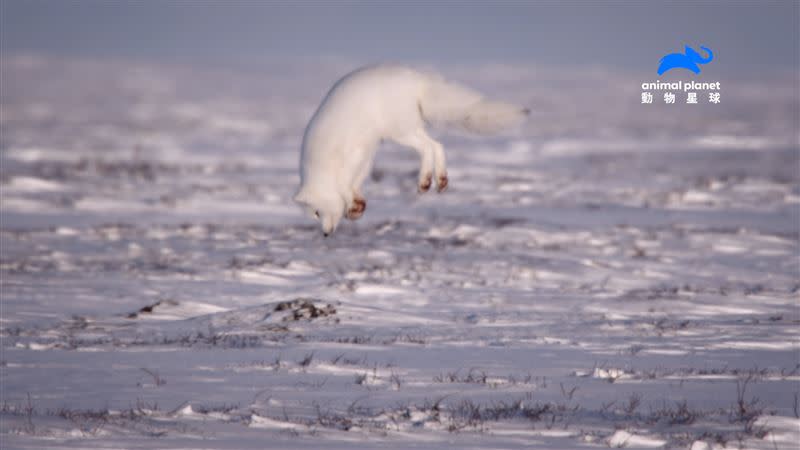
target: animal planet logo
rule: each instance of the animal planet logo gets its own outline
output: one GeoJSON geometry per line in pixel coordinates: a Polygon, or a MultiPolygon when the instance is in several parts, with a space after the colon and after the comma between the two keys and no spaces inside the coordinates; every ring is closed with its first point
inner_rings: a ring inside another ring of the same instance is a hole
{"type": "MultiPolygon", "coordinates": [[[[721,103],[720,82],[705,82],[687,81],[665,82],[658,81],[642,83],[641,104],[653,104],[655,97],[652,91],[668,91],[663,93],[663,101],[667,104],[675,104],[677,97],[673,91],[682,91],[686,93],[685,104],[699,104],[698,91],[708,91],[708,103],[717,104],[721,103]]],[[[704,57],[686,44],[684,53],[674,53],[668,54],[661,58],[657,73],[661,75],[675,68],[684,68],[697,74],[701,73],[700,64],[707,64],[713,60],[714,56],[712,50],[703,46],[699,47],[708,54],[704,57]]]]}
{"type": "Polygon", "coordinates": [[[684,54],[678,53],[674,53],[668,54],[661,58],[657,74],[661,75],[675,68],[682,68],[687,69],[698,75],[701,71],[699,64],[707,64],[713,60],[713,53],[708,47],[700,46],[701,49],[707,52],[708,56],[704,58],[696,51],[686,44],[684,54]]]}

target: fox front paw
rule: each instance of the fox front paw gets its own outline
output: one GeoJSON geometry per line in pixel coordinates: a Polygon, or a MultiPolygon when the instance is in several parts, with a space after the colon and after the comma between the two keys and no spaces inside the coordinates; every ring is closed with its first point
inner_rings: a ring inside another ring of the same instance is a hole
{"type": "Polygon", "coordinates": [[[432,184],[432,174],[428,174],[422,178],[419,182],[418,187],[418,191],[419,193],[423,193],[427,192],[430,188],[432,184]]]}
{"type": "Polygon", "coordinates": [[[437,191],[440,193],[444,192],[447,189],[448,185],[448,178],[446,174],[442,174],[444,175],[440,175],[437,179],[437,191]]]}
{"type": "Polygon", "coordinates": [[[357,197],[354,198],[352,206],[348,210],[346,216],[349,220],[356,220],[360,218],[363,214],[366,208],[366,200],[363,198],[357,197]]]}

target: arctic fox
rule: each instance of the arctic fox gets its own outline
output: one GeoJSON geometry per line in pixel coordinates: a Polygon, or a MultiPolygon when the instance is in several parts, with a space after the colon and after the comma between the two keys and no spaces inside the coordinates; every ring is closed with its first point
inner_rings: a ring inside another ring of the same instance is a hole
{"type": "Polygon", "coordinates": [[[416,150],[421,160],[418,178],[418,192],[423,193],[429,190],[435,177],[438,192],[444,191],[448,184],[445,153],[441,144],[430,137],[425,128],[427,124],[455,125],[472,132],[490,134],[522,122],[529,110],[509,104],[485,99],[478,93],[466,87],[446,81],[441,76],[397,65],[377,65],[362,68],[349,73],[334,84],[308,124],[304,134],[300,163],[301,184],[293,199],[319,222],[325,237],[334,232],[343,216],[353,221],[363,216],[367,203],[361,193],[361,187],[371,170],[375,152],[382,138],[416,150]]]}

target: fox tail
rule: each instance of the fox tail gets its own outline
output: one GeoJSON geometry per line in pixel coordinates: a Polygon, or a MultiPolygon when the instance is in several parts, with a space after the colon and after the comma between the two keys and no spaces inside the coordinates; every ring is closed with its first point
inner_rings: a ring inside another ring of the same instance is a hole
{"type": "Polygon", "coordinates": [[[431,81],[426,93],[422,97],[419,103],[420,112],[426,121],[435,125],[455,126],[474,133],[483,134],[494,134],[511,127],[521,124],[530,113],[529,109],[504,102],[486,99],[480,93],[461,85],[436,78],[431,81]]]}

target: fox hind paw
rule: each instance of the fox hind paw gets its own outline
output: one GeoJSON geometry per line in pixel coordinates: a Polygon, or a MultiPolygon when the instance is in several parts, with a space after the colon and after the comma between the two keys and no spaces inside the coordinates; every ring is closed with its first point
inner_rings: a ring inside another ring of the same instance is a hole
{"type": "Polygon", "coordinates": [[[423,193],[427,192],[430,188],[432,184],[432,176],[433,175],[429,174],[422,178],[418,185],[418,191],[419,193],[423,193]]]}
{"type": "Polygon", "coordinates": [[[448,178],[446,174],[442,175],[437,178],[437,191],[440,193],[444,192],[447,188],[448,186],[448,178]]]}

